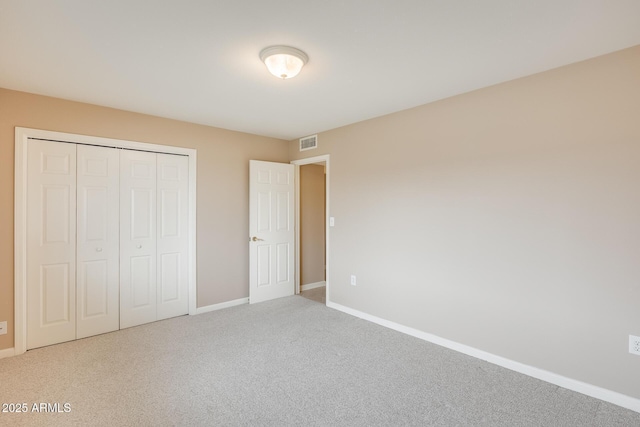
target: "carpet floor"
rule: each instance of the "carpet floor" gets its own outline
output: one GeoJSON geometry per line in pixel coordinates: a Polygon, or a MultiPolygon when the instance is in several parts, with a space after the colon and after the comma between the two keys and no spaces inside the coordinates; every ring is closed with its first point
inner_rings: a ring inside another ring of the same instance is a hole
{"type": "Polygon", "coordinates": [[[326,286],[322,286],[320,287],[309,290],[303,291],[299,295],[306,298],[326,305],[326,286]]]}
{"type": "Polygon", "coordinates": [[[185,316],[30,351],[23,355],[0,360],[0,404],[26,404],[26,413],[0,413],[0,425],[7,426],[135,426],[455,426],[640,426],[640,414],[543,382],[333,310],[299,295],[254,305],[245,305],[195,316],[185,316]]]}

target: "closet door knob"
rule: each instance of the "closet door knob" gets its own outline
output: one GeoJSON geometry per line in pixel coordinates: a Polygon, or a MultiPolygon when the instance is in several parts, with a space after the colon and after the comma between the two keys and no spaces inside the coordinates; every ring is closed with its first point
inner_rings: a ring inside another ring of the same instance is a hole
{"type": "Polygon", "coordinates": [[[102,252],[102,248],[96,248],[96,252],[102,252]]]}
{"type": "Polygon", "coordinates": [[[141,249],[142,247],[142,245],[137,245],[137,249],[141,249]]]}

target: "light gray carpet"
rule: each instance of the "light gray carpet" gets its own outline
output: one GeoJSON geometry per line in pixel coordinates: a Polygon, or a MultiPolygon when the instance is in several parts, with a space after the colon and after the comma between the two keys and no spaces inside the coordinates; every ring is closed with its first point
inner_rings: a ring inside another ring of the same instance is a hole
{"type": "Polygon", "coordinates": [[[439,425],[506,426],[640,426],[640,414],[539,381],[344,314],[298,296],[252,305],[245,305],[197,316],[187,316],[27,352],[22,356],[0,360],[0,402],[51,403],[71,403],[71,413],[0,414],[0,425],[202,426],[286,425],[315,426],[439,425]]]}
{"type": "Polygon", "coordinates": [[[300,292],[300,296],[301,296],[306,298],[326,305],[326,286],[322,286],[320,287],[300,292]]]}

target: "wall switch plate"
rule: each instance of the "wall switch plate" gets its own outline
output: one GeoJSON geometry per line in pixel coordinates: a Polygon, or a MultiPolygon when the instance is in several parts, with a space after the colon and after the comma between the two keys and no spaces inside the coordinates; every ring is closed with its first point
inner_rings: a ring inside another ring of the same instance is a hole
{"type": "Polygon", "coordinates": [[[335,226],[335,219],[334,217],[330,217],[329,220],[329,226],[331,227],[335,226]]]}
{"type": "Polygon", "coordinates": [[[0,322],[0,335],[8,334],[7,333],[7,321],[4,321],[0,322]]]}
{"type": "Polygon", "coordinates": [[[351,275],[350,282],[350,283],[352,286],[356,286],[356,277],[355,275],[351,275]]]}
{"type": "Polygon", "coordinates": [[[629,335],[629,353],[637,355],[640,355],[640,337],[638,336],[629,335]]]}

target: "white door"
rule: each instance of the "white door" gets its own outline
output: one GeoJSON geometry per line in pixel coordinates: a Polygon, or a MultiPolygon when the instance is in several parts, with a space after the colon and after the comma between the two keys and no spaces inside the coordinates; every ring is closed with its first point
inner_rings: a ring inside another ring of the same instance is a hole
{"type": "Polygon", "coordinates": [[[27,349],[30,349],[76,339],[76,198],[75,192],[76,182],[76,145],[47,141],[30,140],[28,144],[27,165],[27,280],[27,349]]]}
{"type": "Polygon", "coordinates": [[[250,304],[286,296],[293,295],[295,283],[294,274],[294,166],[289,164],[250,160],[250,277],[250,304]]]}
{"type": "Polygon", "coordinates": [[[77,338],[82,338],[119,329],[119,156],[118,150],[112,148],[82,145],[77,145],[77,152],[77,338]]]}
{"type": "Polygon", "coordinates": [[[120,150],[120,191],[121,195],[120,234],[120,327],[125,328],[153,321],[157,319],[156,253],[156,154],[147,152],[120,150]]]}
{"type": "Polygon", "coordinates": [[[184,156],[164,154],[157,154],[157,279],[157,319],[159,320],[186,314],[188,313],[188,194],[188,158],[184,156]]]}
{"type": "Polygon", "coordinates": [[[189,271],[189,160],[186,156],[151,153],[69,143],[30,139],[26,144],[26,228],[25,286],[26,304],[26,348],[30,349],[85,337],[189,313],[189,271]]]}

